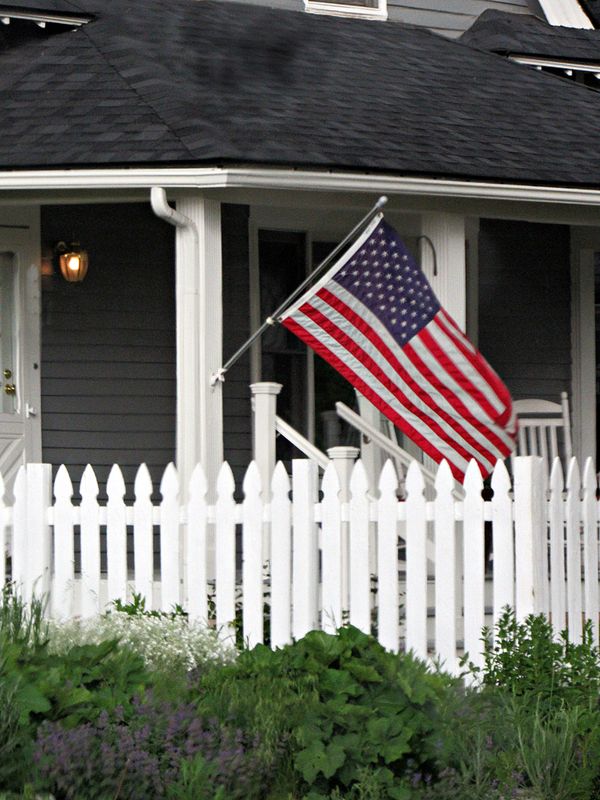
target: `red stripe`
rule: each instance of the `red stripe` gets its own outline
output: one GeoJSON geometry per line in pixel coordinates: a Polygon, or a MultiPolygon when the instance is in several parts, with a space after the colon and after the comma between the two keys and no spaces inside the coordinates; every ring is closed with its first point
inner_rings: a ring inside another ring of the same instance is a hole
{"type": "MultiPolygon", "coordinates": [[[[480,440],[476,439],[461,426],[460,421],[438,406],[425,387],[418,383],[396,358],[391,350],[362,317],[358,315],[337,296],[323,288],[317,293],[320,298],[343,316],[372,343],[398,374],[403,381],[408,384],[423,403],[433,410],[482,456],[494,463],[499,454],[489,451],[480,440]]],[[[486,426],[484,422],[476,418],[462,402],[459,397],[440,381],[438,376],[430,370],[409,345],[405,345],[402,349],[418,372],[438,389],[453,407],[457,414],[476,428],[486,440],[504,456],[510,451],[505,442],[486,426]]],[[[467,458],[473,457],[469,454],[467,458]]],[[[352,348],[347,348],[352,352],[352,348]]]]}
{"type": "Polygon", "coordinates": [[[495,393],[505,410],[501,414],[495,413],[495,418],[501,426],[505,427],[509,423],[512,410],[512,399],[507,388],[497,374],[478,351],[472,352],[470,347],[465,346],[465,337],[451,317],[442,309],[436,318],[439,328],[446,333],[475,369],[495,393]]]}
{"type": "MultiPolygon", "coordinates": [[[[491,466],[498,458],[498,453],[491,453],[482,446],[482,442],[474,439],[466,432],[458,422],[444,412],[441,416],[445,418],[454,434],[459,434],[472,445],[473,453],[462,444],[454,439],[452,433],[446,432],[438,422],[432,419],[421,409],[414,405],[401,391],[400,387],[384,373],[379,364],[367,353],[348,334],[320,312],[306,303],[300,310],[311,319],[347,350],[386,387],[407,410],[411,412],[442,440],[448,444],[468,462],[472,458],[485,458],[491,466]]],[[[392,364],[403,380],[407,374],[398,363],[390,352],[389,354],[392,364]]],[[[376,335],[368,327],[364,333],[366,338],[377,339],[376,335]]],[[[385,348],[384,344],[380,342],[381,346],[385,348]]],[[[487,468],[482,465],[483,470],[487,468]]]]}
{"type": "MultiPolygon", "coordinates": [[[[445,458],[448,462],[453,476],[461,483],[464,479],[464,472],[458,465],[454,463],[449,455],[443,454],[432,445],[429,440],[413,427],[381,398],[378,394],[331,351],[327,347],[322,341],[316,338],[302,327],[295,319],[289,317],[282,320],[282,324],[308,345],[341,374],[371,402],[377,408],[425,452],[438,463],[445,458]]],[[[484,476],[490,473],[484,466],[477,462],[484,476]]]]}

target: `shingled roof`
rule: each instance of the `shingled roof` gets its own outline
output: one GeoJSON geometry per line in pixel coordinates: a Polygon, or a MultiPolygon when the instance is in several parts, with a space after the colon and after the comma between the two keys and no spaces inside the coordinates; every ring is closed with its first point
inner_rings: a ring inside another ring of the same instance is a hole
{"type": "Polygon", "coordinates": [[[538,18],[532,16],[511,14],[494,10],[486,10],[478,19],[461,37],[461,42],[480,49],[498,53],[533,56],[537,56],[596,63],[600,63],[600,30],[584,30],[550,25],[538,18]]]}
{"type": "Polygon", "coordinates": [[[419,29],[407,26],[321,16],[210,0],[71,0],[65,5],[98,18],[74,31],[66,30],[43,41],[31,41],[0,53],[0,169],[158,165],[257,164],[516,182],[600,186],[600,149],[596,146],[600,123],[600,95],[419,29]]]}

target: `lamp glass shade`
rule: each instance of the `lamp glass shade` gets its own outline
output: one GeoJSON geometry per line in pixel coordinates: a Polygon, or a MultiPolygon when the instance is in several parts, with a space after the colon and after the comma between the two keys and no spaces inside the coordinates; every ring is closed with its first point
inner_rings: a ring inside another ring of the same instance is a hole
{"type": "Polygon", "coordinates": [[[76,245],[69,245],[68,249],[59,255],[59,264],[61,273],[64,279],[69,282],[81,282],[85,278],[88,268],[88,252],[76,245]]]}

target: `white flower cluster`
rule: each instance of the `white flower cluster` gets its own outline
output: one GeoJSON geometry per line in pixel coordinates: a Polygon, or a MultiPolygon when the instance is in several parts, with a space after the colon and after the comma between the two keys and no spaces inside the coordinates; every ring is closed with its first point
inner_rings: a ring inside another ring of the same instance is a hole
{"type": "Polygon", "coordinates": [[[139,614],[131,615],[124,612],[114,611],[108,614],[85,619],[77,619],[64,622],[50,622],[49,647],[52,652],[62,653],[77,645],[94,644],[111,639],[117,639],[124,645],[141,655],[149,669],[160,670],[191,670],[209,663],[229,663],[235,658],[236,652],[233,646],[222,642],[215,631],[199,623],[189,622],[183,615],[170,618],[139,614]]]}

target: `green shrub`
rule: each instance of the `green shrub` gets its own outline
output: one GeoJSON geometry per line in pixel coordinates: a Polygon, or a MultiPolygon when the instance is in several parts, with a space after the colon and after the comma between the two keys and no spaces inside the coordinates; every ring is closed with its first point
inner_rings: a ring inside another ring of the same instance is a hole
{"type": "Polygon", "coordinates": [[[352,627],[346,627],[333,636],[315,630],[294,644],[275,651],[260,645],[241,654],[236,663],[210,675],[201,684],[200,709],[221,718],[228,712],[238,725],[248,732],[255,732],[269,749],[266,757],[279,758],[280,770],[287,778],[279,781],[279,797],[284,797],[280,787],[298,786],[307,800],[325,799],[337,791],[339,796],[360,797],[356,792],[357,786],[370,786],[364,797],[409,798],[415,775],[435,773],[439,702],[452,687],[449,677],[430,672],[424,664],[409,655],[395,655],[385,651],[375,640],[352,627]]]}

